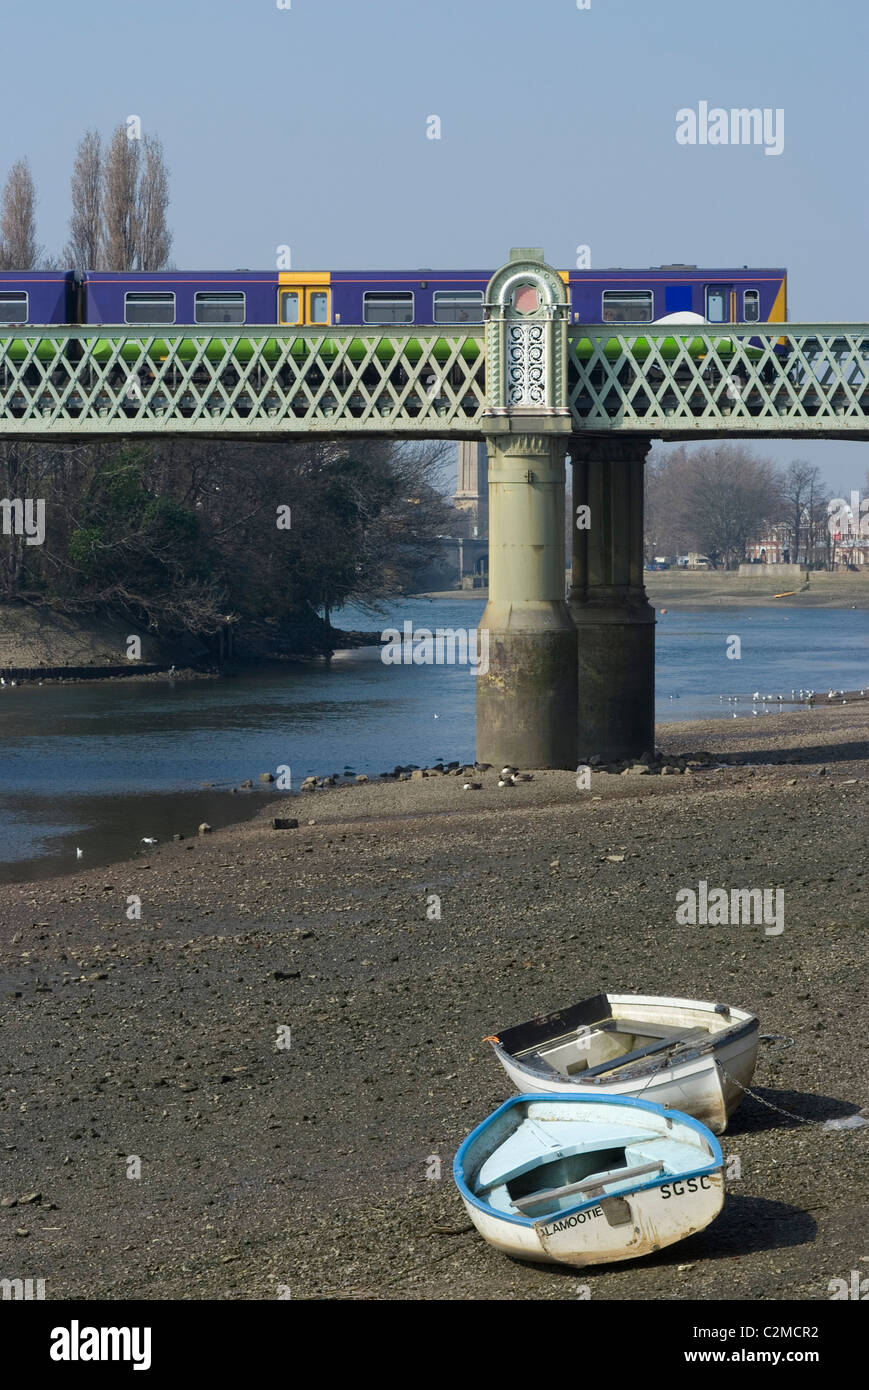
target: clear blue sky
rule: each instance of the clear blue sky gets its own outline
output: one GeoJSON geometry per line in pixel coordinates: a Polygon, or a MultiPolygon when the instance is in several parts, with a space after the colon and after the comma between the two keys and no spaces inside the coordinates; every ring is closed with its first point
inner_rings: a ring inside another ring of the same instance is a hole
{"type": "MultiPolygon", "coordinates": [[[[178,267],[272,267],[278,244],[290,244],[295,268],[499,265],[512,245],[539,244],[557,267],[573,265],[577,244],[589,244],[594,267],[687,263],[788,266],[791,319],[869,321],[865,91],[869,30],[866,0],[732,0],[718,6],[693,0],[591,0],[590,10],[577,10],[576,0],[293,0],[289,11],[268,0],[41,0],[40,5],[7,6],[4,16],[4,127],[0,179],[17,157],[28,155],[39,190],[39,234],[48,251],[59,252],[66,238],[70,175],[76,143],[89,126],[107,133],[133,113],[162,139],[171,173],[173,258],[178,267]],[[675,112],[699,104],[784,109],[784,152],[768,157],[761,148],[677,145],[675,112]],[[442,139],[426,139],[426,117],[440,116],[442,139]]],[[[799,455],[820,463],[831,487],[864,483],[869,453],[863,444],[756,445],[782,462],[799,455]]]]}

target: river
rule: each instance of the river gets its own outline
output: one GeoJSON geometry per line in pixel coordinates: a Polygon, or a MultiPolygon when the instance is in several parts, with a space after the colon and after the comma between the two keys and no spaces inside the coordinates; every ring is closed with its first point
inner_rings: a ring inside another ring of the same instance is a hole
{"type": "MultiPolygon", "coordinates": [[[[204,819],[215,828],[256,813],[267,796],[287,798],[288,793],[256,787],[253,792],[231,792],[245,779],[288,766],[295,789],[307,774],[379,773],[400,764],[474,759],[475,678],[468,666],[384,664],[379,646],[337,653],[331,662],[305,663],[213,680],[174,680],[7,686],[0,693],[0,882],[40,877],[148,852],[142,838],[170,839],[175,832],[190,835],[204,819]]],[[[792,689],[856,689],[869,682],[869,628],[865,612],[848,610],[737,608],[666,612],[656,628],[657,721],[764,716],[778,705],[751,702],[752,693],[790,696],[792,689]],[[741,640],[740,658],[727,656],[734,636],[741,640]]],[[[399,630],[406,619],[417,628],[470,628],[478,621],[484,603],[478,598],[425,600],[415,598],[386,603],[375,617],[350,607],[332,615],[336,627],[399,630]]]]}

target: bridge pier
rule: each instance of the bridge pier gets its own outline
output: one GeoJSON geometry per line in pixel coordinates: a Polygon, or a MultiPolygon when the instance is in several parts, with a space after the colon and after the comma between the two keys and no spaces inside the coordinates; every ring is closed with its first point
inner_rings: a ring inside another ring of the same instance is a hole
{"type": "Polygon", "coordinates": [[[608,759],[635,757],[654,748],[654,610],[648,602],[643,581],[643,510],[644,462],[651,444],[648,439],[572,436],[568,445],[572,461],[574,511],[572,569],[568,606],[578,634],[578,698],[577,749],[580,760],[596,754],[608,759]]]}
{"type": "Polygon", "coordinates": [[[480,633],[488,632],[488,671],[477,674],[477,759],[495,765],[543,768],[572,768],[576,766],[577,634],[565,601],[564,562],[565,439],[562,430],[570,428],[568,419],[548,417],[538,420],[501,418],[491,421],[487,440],[489,457],[489,600],[480,622],[480,633]]]}

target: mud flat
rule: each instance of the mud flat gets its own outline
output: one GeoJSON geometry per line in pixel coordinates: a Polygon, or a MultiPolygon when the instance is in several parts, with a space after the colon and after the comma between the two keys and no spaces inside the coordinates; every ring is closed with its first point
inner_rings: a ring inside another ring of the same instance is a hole
{"type": "Polygon", "coordinates": [[[869,818],[869,733],[865,705],[659,728],[664,752],[712,751],[753,761],[666,777],[593,775],[591,791],[578,792],[573,773],[536,773],[532,782],[499,789],[491,771],[475,793],[451,777],[349,787],[298,798],[299,829],[273,831],[269,816],[191,841],[157,847],[148,858],[4,891],[0,920],[0,1004],[4,1021],[0,1235],[6,1277],[45,1277],[47,1297],[196,1299],[323,1298],[573,1300],[583,1284],[594,1299],[829,1299],[829,1281],[864,1270],[869,1128],[828,1130],[823,1122],[856,1114],[865,1102],[866,823],[869,818]],[[762,1049],[755,1084],[723,1140],[729,1174],[724,1212],[705,1232],[643,1261],[581,1271],[523,1265],[500,1256],[471,1231],[450,1178],[451,1156],[466,1133],[511,1091],[482,1036],[599,989],[719,998],[759,1013],[762,1031],[794,1039],[762,1049]],[[760,926],[679,926],[675,893],[704,879],[712,886],[785,888],[784,932],[773,937],[760,926]]]}

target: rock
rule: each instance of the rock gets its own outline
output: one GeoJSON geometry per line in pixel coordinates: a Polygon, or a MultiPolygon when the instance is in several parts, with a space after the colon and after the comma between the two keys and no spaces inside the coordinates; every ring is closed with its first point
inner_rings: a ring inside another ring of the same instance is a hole
{"type": "Polygon", "coordinates": [[[412,779],[412,774],[408,772],[402,772],[399,776],[399,780],[404,782],[408,781],[412,779]]]}
{"type": "Polygon", "coordinates": [[[280,981],[295,979],[300,978],[301,974],[300,970],[290,972],[286,972],[276,969],[271,973],[271,978],[280,981]]]}
{"type": "Polygon", "coordinates": [[[17,1204],[17,1199],[13,1197],[5,1196],[0,1199],[0,1208],[14,1208],[17,1204]]]}
{"type": "Polygon", "coordinates": [[[451,761],[446,765],[448,771],[453,771],[459,769],[460,765],[458,761],[451,761]]]}
{"type": "Polygon", "coordinates": [[[185,836],[180,833],[175,833],[172,837],[173,842],[180,842],[184,840],[185,836]]]}
{"type": "Polygon", "coordinates": [[[410,775],[411,780],[420,780],[427,776],[427,772],[425,770],[417,768],[412,771],[410,775]]]}
{"type": "Polygon", "coordinates": [[[266,783],[270,783],[275,781],[274,775],[269,772],[264,772],[259,774],[258,779],[261,782],[266,783]]]}
{"type": "Polygon", "coordinates": [[[18,1199],[19,1205],[26,1205],[40,1203],[42,1199],[42,1194],[38,1191],[34,1191],[23,1196],[18,1199]]]}
{"type": "Polygon", "coordinates": [[[298,828],[299,824],[298,819],[290,817],[274,817],[271,823],[273,829],[278,831],[283,830],[289,830],[298,828]]]}
{"type": "Polygon", "coordinates": [[[621,775],[631,775],[635,776],[644,775],[649,775],[649,768],[644,762],[635,762],[627,767],[621,775]]]}
{"type": "Polygon", "coordinates": [[[198,827],[198,834],[201,836],[212,832],[212,828],[210,824],[206,822],[202,822],[198,827]]]}
{"type": "Polygon", "coordinates": [[[625,860],[626,855],[622,853],[620,854],[610,854],[606,855],[606,860],[610,862],[619,863],[625,860]]]}
{"type": "Polygon", "coordinates": [[[317,779],[314,775],[304,778],[300,786],[300,791],[312,792],[317,788],[317,779]]]}
{"type": "Polygon", "coordinates": [[[240,784],[242,789],[251,789],[253,786],[253,782],[251,778],[246,779],[240,784]]]}
{"type": "Polygon", "coordinates": [[[355,777],[355,783],[358,785],[364,784],[369,782],[369,777],[365,774],[357,774],[355,777]]]}

